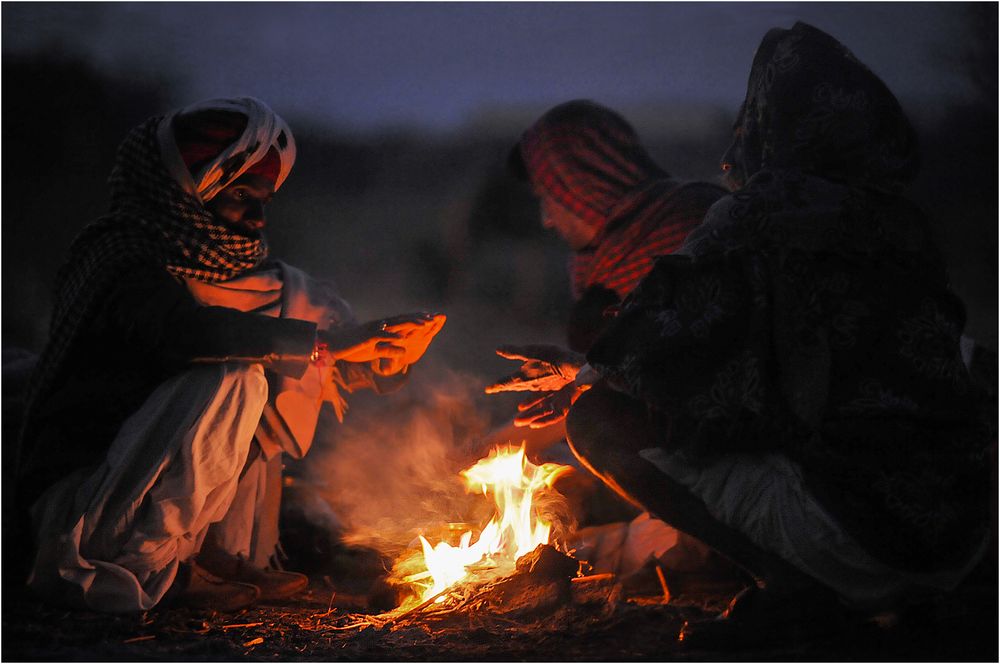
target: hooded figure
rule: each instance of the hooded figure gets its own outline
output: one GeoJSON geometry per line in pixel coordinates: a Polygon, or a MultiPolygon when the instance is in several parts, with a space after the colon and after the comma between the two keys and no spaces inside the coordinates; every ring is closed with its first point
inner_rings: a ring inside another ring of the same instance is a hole
{"type": "Polygon", "coordinates": [[[835,39],[801,22],[790,30],[771,30],[758,49],[726,164],[743,187],[714,206],[702,226],[690,235],[677,258],[661,262],[631,298],[607,334],[592,349],[588,359],[612,388],[638,399],[669,418],[669,427],[658,432],[659,444],[638,453],[703,500],[712,516],[857,605],[877,605],[926,588],[951,589],[982,553],[987,531],[988,470],[983,463],[988,444],[977,419],[973,389],[959,349],[965,309],[949,288],[946,269],[922,212],[897,192],[917,173],[917,148],[913,130],[891,91],[835,39]]]}
{"type": "Polygon", "coordinates": [[[570,348],[583,353],[604,326],[603,310],[624,298],[650,270],[656,257],[677,251],[687,234],[700,223],[709,207],[726,192],[720,187],[704,182],[683,182],[672,178],[650,158],[632,127],[617,113],[593,102],[577,99],[552,108],[524,133],[518,147],[526,175],[542,203],[543,224],[555,228],[574,251],[570,271],[575,306],[571,313],[568,334],[570,348]]]}
{"type": "Polygon", "coordinates": [[[225,610],[244,606],[259,596],[277,598],[303,588],[304,576],[262,569],[275,548],[282,451],[300,457],[310,448],[321,402],[330,401],[341,416],[345,406],[339,391],[367,387],[381,391],[399,386],[444,320],[418,314],[359,326],[333,288],[267,256],[264,207],[288,175],[295,158],[295,141],[285,122],[258,99],[240,98],[205,101],[162,117],[154,117],[132,130],[120,147],[111,177],[111,212],[85,228],[76,239],[58,276],[50,336],[33,376],[16,462],[18,505],[30,509],[35,552],[29,585],[43,595],[96,610],[123,611],[148,610],[171,591],[179,601],[225,610]]]}
{"type": "MultiPolygon", "coordinates": [[[[689,639],[744,625],[743,638],[770,638],[793,625],[829,626],[840,602],[862,609],[885,609],[928,593],[950,590],[979,562],[988,543],[989,441],[959,346],[965,309],[949,288],[946,270],[922,212],[898,193],[918,169],[915,134],[893,95],[876,76],[831,36],[800,22],[791,29],[770,30],[757,51],[724,169],[739,189],[716,203],[676,255],[661,258],[590,350],[568,398],[567,434],[575,453],[609,485],[682,531],[689,532],[746,568],[765,590],[746,593],[727,613],[733,620],[686,628],[689,639]]],[[[558,409],[559,392],[535,410],[558,409]]]]}

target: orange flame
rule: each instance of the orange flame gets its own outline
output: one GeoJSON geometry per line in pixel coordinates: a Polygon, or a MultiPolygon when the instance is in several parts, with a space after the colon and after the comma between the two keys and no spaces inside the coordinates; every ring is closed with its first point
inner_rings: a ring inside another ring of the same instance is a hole
{"type": "Polygon", "coordinates": [[[552,525],[539,517],[535,502],[538,491],[551,487],[557,478],[570,470],[570,466],[548,463],[538,466],[526,460],[523,443],[517,450],[496,448],[490,455],[460,473],[469,490],[479,490],[486,496],[491,494],[498,512],[483,529],[474,543],[472,530],[463,533],[457,547],[442,541],[433,546],[420,535],[425,570],[406,576],[402,581],[422,587],[420,601],[427,601],[453,585],[469,580],[477,572],[488,570],[494,576],[512,571],[518,558],[542,544],[548,544],[552,525]]]}

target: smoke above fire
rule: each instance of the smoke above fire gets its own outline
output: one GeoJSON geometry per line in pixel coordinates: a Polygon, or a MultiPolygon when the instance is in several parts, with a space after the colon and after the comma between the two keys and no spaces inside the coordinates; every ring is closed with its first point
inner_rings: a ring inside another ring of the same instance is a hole
{"type": "Polygon", "coordinates": [[[490,414],[476,405],[476,396],[482,392],[482,380],[449,371],[417,370],[400,392],[384,396],[351,395],[352,407],[342,425],[333,425],[325,439],[318,440],[306,463],[310,481],[316,484],[342,526],[341,540],[347,544],[366,546],[393,557],[422,535],[436,539],[449,523],[475,523],[489,519],[493,505],[466,490],[459,472],[490,451],[481,442],[490,427],[490,414]]]}
{"type": "MultiPolygon", "coordinates": [[[[489,407],[501,402],[482,401],[483,379],[432,368],[415,374],[400,393],[358,400],[343,424],[330,426],[329,433],[318,440],[308,458],[308,481],[316,487],[325,504],[337,516],[315,515],[317,523],[337,524],[339,540],[345,544],[373,549],[396,562],[393,576],[397,583],[414,571],[426,570],[425,555],[431,546],[442,550],[472,542],[487,546],[481,538],[496,539],[490,551],[511,548],[507,526],[515,516],[512,512],[491,522],[498,514],[497,500],[481,481],[462,473],[488,457],[514,453],[522,441],[512,440],[508,449],[500,450],[485,442],[492,422],[489,407]]],[[[559,541],[575,526],[565,499],[542,478],[528,502],[533,516],[520,515],[538,529],[545,524],[543,541],[559,541]]],[[[543,471],[539,478],[557,473],[554,463],[540,469],[527,462],[529,473],[543,471]]],[[[490,556],[496,572],[513,567],[514,555],[506,562],[490,556]]],[[[464,575],[459,565],[458,576],[464,575]]]]}

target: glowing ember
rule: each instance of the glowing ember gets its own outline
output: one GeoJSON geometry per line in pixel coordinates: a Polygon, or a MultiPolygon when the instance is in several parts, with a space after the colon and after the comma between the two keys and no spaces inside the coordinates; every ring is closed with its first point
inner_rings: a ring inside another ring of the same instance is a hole
{"type": "Polygon", "coordinates": [[[512,572],[519,557],[534,550],[538,545],[548,543],[551,525],[539,517],[536,504],[538,492],[551,486],[558,477],[568,471],[570,467],[552,463],[536,466],[526,460],[523,445],[517,449],[498,449],[461,473],[468,488],[493,497],[497,510],[496,515],[482,530],[474,543],[472,530],[463,533],[456,547],[442,541],[433,546],[422,535],[423,565],[426,569],[407,576],[402,581],[420,586],[421,601],[426,601],[453,585],[469,580],[474,573],[488,570],[491,576],[512,572]]]}

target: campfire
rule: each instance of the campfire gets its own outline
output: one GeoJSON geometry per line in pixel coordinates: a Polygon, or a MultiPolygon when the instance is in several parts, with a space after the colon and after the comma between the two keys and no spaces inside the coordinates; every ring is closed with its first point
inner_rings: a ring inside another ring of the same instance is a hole
{"type": "MultiPolygon", "coordinates": [[[[560,630],[601,623],[631,600],[631,589],[665,604],[667,593],[635,584],[647,582],[619,573],[625,559],[615,552],[632,542],[629,522],[578,528],[588,477],[574,475],[573,466],[530,460],[519,441],[475,454],[488,423],[463,396],[465,391],[431,388],[432,406],[414,405],[391,420],[373,418],[342,432],[333,453],[315,468],[331,489],[327,499],[338,508],[344,527],[343,542],[359,551],[378,552],[378,561],[360,568],[344,583],[330,582],[327,611],[318,616],[329,632],[363,632],[403,641],[421,634],[471,633],[477,630],[535,633],[540,629],[560,630]],[[364,587],[366,573],[376,578],[364,587]]],[[[646,529],[636,541],[645,546],[646,529]]]]}
{"type": "MultiPolygon", "coordinates": [[[[485,499],[492,499],[497,513],[477,534],[471,529],[464,530],[455,544],[442,540],[433,545],[424,535],[419,535],[420,551],[414,551],[397,562],[394,570],[398,581],[410,587],[414,593],[398,608],[404,610],[446,600],[447,591],[462,584],[487,582],[513,573],[520,558],[549,543],[553,528],[553,512],[544,508],[553,498],[555,480],[570,470],[569,466],[552,463],[536,465],[526,459],[523,445],[515,449],[510,446],[495,449],[490,455],[460,473],[469,491],[481,492],[485,499]]],[[[449,524],[453,532],[456,524],[449,524]]]]}

